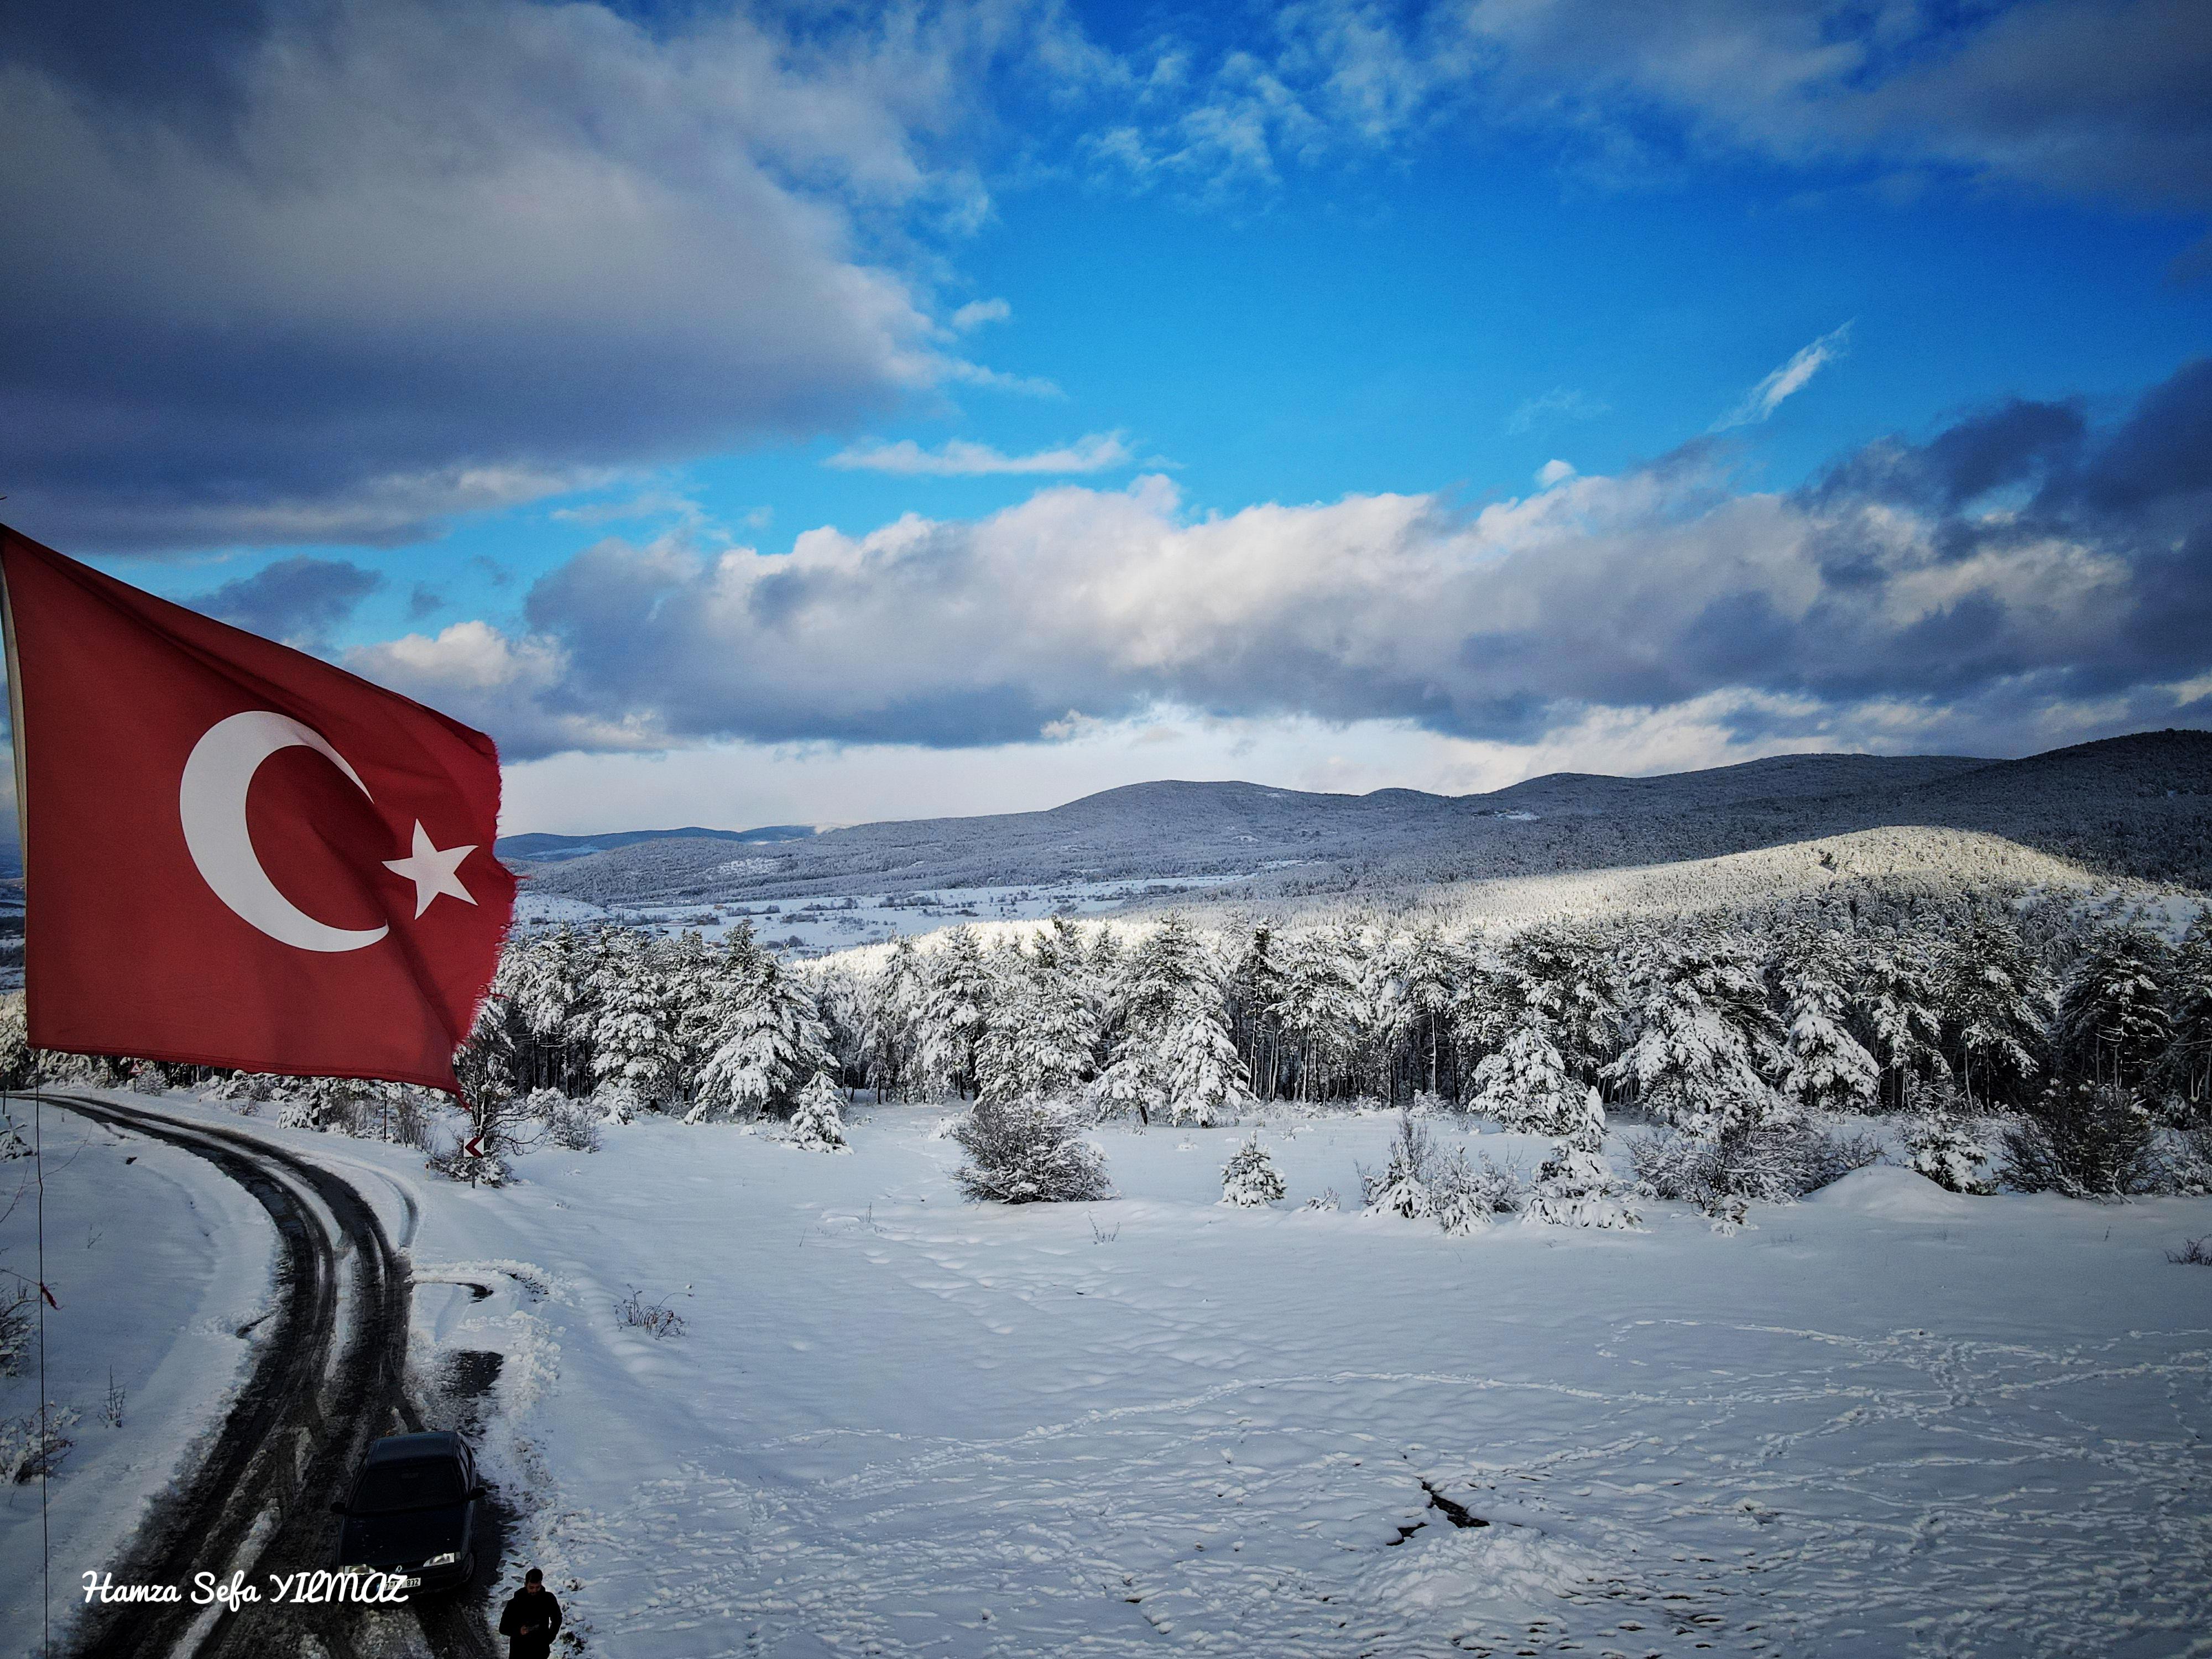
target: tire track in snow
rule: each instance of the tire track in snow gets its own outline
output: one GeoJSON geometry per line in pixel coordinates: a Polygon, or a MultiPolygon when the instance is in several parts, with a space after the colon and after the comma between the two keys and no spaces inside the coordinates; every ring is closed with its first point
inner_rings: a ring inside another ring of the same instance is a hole
{"type": "MultiPolygon", "coordinates": [[[[340,1176],[249,1134],[86,1097],[47,1095],[48,1102],[112,1127],[161,1139],[205,1160],[260,1201],[279,1232],[281,1304],[264,1328],[254,1368],[198,1462],[149,1515],[118,1577],[190,1586],[197,1571],[242,1572],[265,1589],[262,1576],[327,1567],[332,1528],[327,1504],[350,1478],[369,1439],[396,1428],[422,1426],[403,1392],[410,1298],[407,1267],[369,1204],[340,1176]]],[[[241,1614],[184,1604],[173,1607],[127,1607],[90,1621],[77,1644],[83,1659],[147,1659],[172,1655],[220,1659],[270,1652],[273,1643],[355,1659],[366,1617],[359,1608],[259,1605],[241,1614]]],[[[480,1621],[452,1603],[413,1606],[431,1651],[444,1659],[489,1659],[493,1646],[480,1621]]]]}

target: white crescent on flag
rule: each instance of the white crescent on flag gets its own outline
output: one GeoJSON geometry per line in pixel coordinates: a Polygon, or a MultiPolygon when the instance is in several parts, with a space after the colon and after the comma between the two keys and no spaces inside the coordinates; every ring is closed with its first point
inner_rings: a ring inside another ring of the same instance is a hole
{"type": "Polygon", "coordinates": [[[246,822],[246,798],[255,774],[267,757],[288,747],[306,746],[326,757],[366,797],[369,792],[355,769],[319,732],[288,716],[265,710],[240,713],[217,722],[199,738],[183,770],[179,805],[185,842],[198,870],[218,898],[250,925],[282,943],[314,952],[342,952],[359,950],[383,939],[389,927],[349,930],[329,926],[301,911],[270,880],[253,849],[246,822]]]}

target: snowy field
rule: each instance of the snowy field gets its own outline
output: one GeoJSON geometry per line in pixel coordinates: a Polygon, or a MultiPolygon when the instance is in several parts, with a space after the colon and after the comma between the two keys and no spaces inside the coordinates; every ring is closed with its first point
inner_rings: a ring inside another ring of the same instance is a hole
{"type": "MultiPolygon", "coordinates": [[[[523,1513],[519,1548],[562,1588],[586,1652],[611,1655],[1494,1654],[2176,1655],[2212,1650],[2212,1273],[2165,1260],[2185,1237],[2212,1233],[2212,1200],[1957,1199],[1899,1170],[1875,1167],[1726,1237],[1682,1206],[1655,1205],[1642,1233],[1594,1235],[1508,1223],[1468,1240],[1357,1211],[1358,1163],[1380,1161],[1391,1120],[1343,1117],[1266,1133],[1291,1198],[1266,1212],[1214,1202],[1236,1130],[1100,1132],[1121,1198],[1093,1206],[1001,1208],[959,1202],[934,1108],[858,1109],[850,1157],[795,1152],[765,1133],[657,1121],[609,1130],[599,1154],[541,1150],[520,1160],[521,1184],[475,1194],[428,1176],[405,1151],[290,1131],[175,1099],[171,1106],[392,1176],[356,1182],[397,1223],[402,1188],[418,1200],[416,1370],[433,1378],[461,1351],[502,1356],[480,1431],[488,1466],[523,1513]],[[663,1340],[617,1319],[632,1287],[675,1310],[685,1328],[663,1340]],[[1346,1196],[1341,1213],[1294,1207],[1328,1187],[1346,1196]],[[1431,1492],[1492,1524],[1456,1527],[1431,1492]]],[[[165,1170],[142,1207],[173,1220],[99,1243],[179,1285],[69,1298],[73,1366],[54,1391],[93,1407],[103,1336],[141,1358],[132,1400],[201,1397],[224,1371],[200,1339],[216,1285],[265,1273],[267,1223],[210,1176],[165,1170]],[[221,1239],[203,1241],[177,1213],[222,1218],[221,1239]]],[[[57,1514],[124,1516],[145,1467],[87,1435],[54,1491],[57,1514]]],[[[27,1510],[19,1494],[8,1510],[0,1623],[23,1632],[27,1510]]],[[[85,1155],[55,1179],[49,1202],[80,1232],[110,1171],[85,1155]]],[[[1539,1143],[1488,1133],[1479,1149],[1534,1163],[1539,1143]]]]}
{"type": "MultiPolygon", "coordinates": [[[[73,1443],[48,1491],[58,1618],[67,1613],[86,1566],[113,1563],[153,1498],[167,1486],[191,1443],[216,1422],[251,1360],[263,1318],[275,1308],[276,1235],[265,1212],[247,1193],[187,1153],[143,1138],[124,1139],[50,1103],[45,1114],[46,1281],[60,1307],[47,1310],[46,1395],[63,1412],[61,1432],[73,1443]]],[[[11,1656],[39,1636],[40,1492],[32,1484],[0,1484],[0,1620],[11,1656]]],[[[16,1273],[36,1279],[36,1195],[30,1185],[31,1159],[0,1162],[0,1288],[12,1289],[16,1273]]],[[[36,1421],[38,1380],[34,1348],[17,1377],[0,1376],[0,1437],[36,1421]]],[[[30,1133],[28,1102],[17,1102],[25,1133],[30,1133]]]]}

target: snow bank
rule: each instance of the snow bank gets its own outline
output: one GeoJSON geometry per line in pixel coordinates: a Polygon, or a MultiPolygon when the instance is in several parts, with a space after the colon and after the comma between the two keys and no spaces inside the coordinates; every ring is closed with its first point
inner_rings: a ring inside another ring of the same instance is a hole
{"type": "Polygon", "coordinates": [[[1874,1164],[1854,1170],[1806,1198],[1805,1203],[1888,1219],[1942,1221],[1954,1220],[1974,1209],[1977,1201],[1947,1191],[1923,1176],[1901,1167],[1874,1164]]]}

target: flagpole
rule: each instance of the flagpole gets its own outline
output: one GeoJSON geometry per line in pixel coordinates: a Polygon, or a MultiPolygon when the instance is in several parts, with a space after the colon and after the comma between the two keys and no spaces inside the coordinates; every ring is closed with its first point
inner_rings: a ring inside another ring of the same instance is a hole
{"type": "Polygon", "coordinates": [[[40,1477],[41,1534],[42,1654],[51,1656],[51,1559],[48,1486],[52,1456],[48,1438],[46,1351],[45,1310],[50,1297],[44,1274],[42,1115],[43,1097],[42,1084],[34,1080],[34,1167],[36,1232],[36,1270],[39,1280],[37,1302],[39,1360],[40,1477]]]}
{"type": "MultiPolygon", "coordinates": [[[[36,1302],[39,1352],[42,1621],[42,1653],[51,1656],[51,1565],[48,1472],[46,1346],[45,1314],[48,1296],[44,1270],[42,1119],[44,1090],[33,1060],[33,1140],[38,1295],[36,1302]]],[[[15,611],[7,581],[5,558],[0,556],[0,641],[3,640],[19,856],[24,874],[26,964],[27,968],[27,817],[22,682],[19,666],[15,611]]],[[[27,1031],[28,977],[25,988],[27,1031]]]]}

